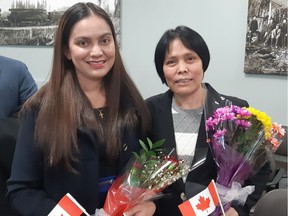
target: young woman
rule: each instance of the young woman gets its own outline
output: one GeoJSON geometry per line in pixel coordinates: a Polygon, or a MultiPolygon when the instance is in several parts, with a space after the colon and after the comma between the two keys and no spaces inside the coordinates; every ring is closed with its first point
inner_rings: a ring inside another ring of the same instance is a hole
{"type": "MultiPolygon", "coordinates": [[[[101,208],[105,200],[106,193],[113,180],[122,169],[131,156],[132,151],[137,152],[140,147],[138,139],[142,138],[148,127],[148,118],[143,99],[126,72],[120,55],[112,22],[106,12],[99,7],[92,3],[77,3],[68,9],[61,18],[56,34],[52,70],[50,80],[25,105],[22,111],[22,122],[18,138],[12,169],[12,173],[8,183],[8,197],[12,206],[22,215],[48,215],[60,199],[68,192],[84,207],[89,214],[93,214],[96,208],[101,208]]],[[[130,209],[126,214],[144,216],[153,215],[155,208],[154,203],[142,203],[130,209]]]]}

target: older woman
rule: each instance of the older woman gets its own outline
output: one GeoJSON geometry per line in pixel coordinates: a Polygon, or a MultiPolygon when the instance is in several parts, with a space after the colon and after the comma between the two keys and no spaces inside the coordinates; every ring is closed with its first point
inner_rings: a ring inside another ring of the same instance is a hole
{"type": "MultiPolygon", "coordinates": [[[[246,101],[235,97],[227,96],[220,94],[207,83],[203,83],[204,72],[207,70],[210,59],[210,54],[207,45],[201,36],[193,30],[185,26],[180,26],[175,29],[168,30],[163,35],[157,45],[154,58],[157,72],[162,82],[168,86],[169,90],[162,94],[157,95],[147,99],[147,103],[151,114],[153,132],[149,135],[153,140],[166,139],[166,148],[176,148],[176,156],[192,166],[193,169],[186,178],[181,179],[169,187],[164,191],[173,195],[169,197],[161,200],[157,203],[157,215],[181,215],[178,206],[183,201],[187,199],[186,194],[190,196],[195,195],[206,187],[212,179],[216,179],[217,171],[217,167],[214,161],[210,150],[206,141],[205,120],[204,115],[204,106],[213,108],[216,103],[219,106],[224,106],[227,101],[239,106],[249,106],[246,101]]],[[[226,211],[226,215],[234,216],[241,215],[249,215],[250,208],[254,205],[260,197],[268,179],[270,172],[270,167],[267,163],[253,178],[246,180],[245,184],[254,185],[256,189],[248,198],[244,206],[234,205],[226,211]]]]}

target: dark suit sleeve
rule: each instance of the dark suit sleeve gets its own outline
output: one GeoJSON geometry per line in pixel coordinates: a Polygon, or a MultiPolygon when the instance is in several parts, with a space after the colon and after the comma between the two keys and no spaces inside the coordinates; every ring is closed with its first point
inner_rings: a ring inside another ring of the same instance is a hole
{"type": "Polygon", "coordinates": [[[7,174],[7,179],[10,175],[10,170],[12,162],[15,146],[18,131],[19,125],[19,121],[17,118],[9,117],[11,118],[6,118],[0,119],[0,165],[3,169],[4,173],[0,172],[5,176],[5,179],[7,174]]]}
{"type": "Polygon", "coordinates": [[[35,125],[34,121],[34,114],[29,112],[26,115],[21,122],[19,131],[12,165],[11,176],[7,183],[8,191],[7,196],[12,207],[20,213],[20,215],[48,215],[53,208],[56,204],[53,200],[49,199],[46,193],[43,189],[43,158],[40,150],[36,146],[34,140],[34,129],[35,125]]]}
{"type": "Polygon", "coordinates": [[[35,93],[38,89],[37,85],[34,79],[28,69],[26,65],[21,63],[19,67],[19,102],[18,102],[20,106],[30,97],[35,93]]]}

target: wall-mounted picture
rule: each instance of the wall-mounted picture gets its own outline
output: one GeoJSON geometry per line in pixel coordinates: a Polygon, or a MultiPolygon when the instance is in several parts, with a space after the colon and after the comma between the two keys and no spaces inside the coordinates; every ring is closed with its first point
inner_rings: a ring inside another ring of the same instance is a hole
{"type": "Polygon", "coordinates": [[[260,74],[281,75],[288,76],[287,67],[288,63],[287,42],[287,0],[249,0],[248,5],[247,30],[246,39],[245,57],[244,72],[247,74],[260,74]]]}
{"type": "MultiPolygon", "coordinates": [[[[0,45],[21,45],[44,46],[52,46],[54,43],[54,36],[60,18],[67,8],[80,1],[77,0],[5,0],[0,0],[0,45]]],[[[120,43],[120,0],[90,0],[105,10],[110,16],[114,24],[118,42],[120,43]]],[[[88,2],[87,0],[82,2],[88,2]]]]}

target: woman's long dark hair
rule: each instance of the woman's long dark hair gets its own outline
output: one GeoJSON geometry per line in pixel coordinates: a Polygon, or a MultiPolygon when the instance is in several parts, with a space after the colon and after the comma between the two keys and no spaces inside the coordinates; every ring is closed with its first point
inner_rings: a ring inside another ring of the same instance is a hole
{"type": "Polygon", "coordinates": [[[75,157],[78,151],[77,136],[77,130],[84,127],[89,129],[97,135],[97,139],[100,144],[106,144],[107,154],[109,159],[117,158],[121,149],[121,140],[123,131],[132,127],[137,127],[144,132],[148,129],[148,112],[146,108],[144,100],[126,71],[119,50],[113,24],[107,13],[103,9],[92,3],[77,3],[68,9],[63,15],[58,26],[55,39],[53,62],[51,74],[49,81],[32,97],[25,104],[23,111],[27,110],[32,107],[38,107],[38,112],[35,130],[35,140],[44,151],[47,156],[48,163],[52,166],[57,165],[63,165],[70,170],[74,170],[70,162],[77,161],[75,157]],[[90,102],[81,88],[77,78],[74,66],[71,60],[66,58],[64,52],[67,48],[72,27],[79,21],[91,15],[95,15],[105,20],[110,27],[112,32],[115,44],[115,63],[107,75],[103,78],[103,83],[106,93],[107,116],[105,124],[105,130],[95,117],[94,111],[90,102]]]}

